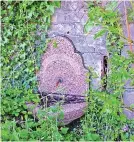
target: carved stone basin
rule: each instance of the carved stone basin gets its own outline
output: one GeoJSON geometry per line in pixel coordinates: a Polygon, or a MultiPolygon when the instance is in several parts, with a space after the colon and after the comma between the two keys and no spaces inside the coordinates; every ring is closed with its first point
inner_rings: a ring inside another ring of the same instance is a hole
{"type": "MultiPolygon", "coordinates": [[[[56,98],[54,102],[59,100],[63,96],[66,101],[62,104],[62,108],[64,113],[64,118],[63,123],[67,124],[76,119],[80,117],[84,114],[84,109],[86,106],[85,98],[87,89],[88,89],[88,83],[86,83],[86,75],[88,72],[88,70],[84,68],[82,58],[80,54],[76,52],[75,48],[69,39],[62,37],[58,36],[51,39],[50,43],[48,45],[47,49],[42,58],[41,67],[41,68],[38,74],[39,86],[39,91],[46,96],[49,94],[53,95],[55,99],[56,98]]],[[[49,106],[54,105],[54,104],[51,98],[49,98],[49,106]]]]}

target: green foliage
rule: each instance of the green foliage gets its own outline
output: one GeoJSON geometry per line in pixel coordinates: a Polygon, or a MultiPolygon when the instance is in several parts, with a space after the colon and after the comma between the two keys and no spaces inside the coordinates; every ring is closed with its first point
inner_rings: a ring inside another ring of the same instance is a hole
{"type": "MultiPolygon", "coordinates": [[[[40,100],[37,91],[37,79],[36,74],[40,67],[40,59],[43,52],[45,51],[47,42],[46,37],[46,33],[51,23],[51,17],[54,13],[55,8],[60,6],[60,2],[56,1],[1,1],[2,31],[2,42],[1,44],[2,48],[1,52],[2,84],[2,105],[1,110],[2,122],[2,141],[33,141],[37,140],[42,141],[107,141],[134,140],[134,121],[127,119],[122,110],[123,105],[122,96],[124,89],[124,84],[129,78],[134,85],[134,70],[129,66],[134,63],[134,58],[133,53],[129,52],[128,58],[121,56],[121,52],[124,45],[124,41],[118,13],[113,11],[117,5],[117,2],[111,2],[107,5],[106,9],[101,7],[96,2],[90,2],[89,5],[89,14],[88,12],[89,19],[85,26],[85,32],[89,34],[94,26],[100,26],[102,29],[95,35],[95,39],[107,33],[107,38],[106,42],[109,55],[109,61],[108,59],[109,67],[108,76],[104,76],[103,80],[107,79],[107,86],[105,91],[92,90],[92,87],[88,93],[87,100],[88,106],[85,112],[85,116],[81,119],[81,123],[77,127],[70,130],[69,126],[57,127],[63,117],[63,113],[59,105],[52,108],[42,108],[38,110],[37,116],[33,116],[26,104],[32,102],[33,104],[31,109],[35,108],[40,100]],[[128,128],[127,130],[123,130],[124,127],[128,128]],[[53,116],[50,114],[56,114],[53,116]]],[[[133,12],[130,10],[129,20],[132,21],[133,12]]],[[[96,77],[96,74],[90,69],[92,77],[96,77]]],[[[54,47],[57,48],[57,43],[54,41],[54,47]]],[[[133,104],[130,108],[133,109],[133,104]]],[[[86,80],[90,82],[90,79],[86,80]]]]}
{"type": "MultiPolygon", "coordinates": [[[[98,5],[94,5],[94,2],[90,2],[89,5],[89,14],[88,12],[89,19],[86,24],[88,27],[85,27],[86,32],[90,34],[90,30],[95,26],[99,26],[102,28],[99,32],[95,34],[95,39],[100,37],[105,34],[107,35],[106,43],[109,54],[108,65],[109,63],[108,70],[108,75],[103,77],[105,81],[106,79],[107,83],[107,87],[105,91],[90,90],[89,93],[90,95],[88,99],[88,106],[85,117],[82,124],[83,128],[83,134],[84,140],[100,140],[104,141],[125,140],[129,140],[133,139],[134,132],[134,121],[132,120],[128,120],[124,114],[123,111],[122,107],[124,106],[122,98],[123,98],[124,87],[125,83],[128,79],[132,81],[133,83],[134,79],[134,71],[132,67],[131,69],[131,63],[132,65],[134,60],[133,59],[134,55],[131,51],[129,54],[131,56],[125,57],[121,56],[121,52],[123,48],[124,44],[124,42],[126,39],[123,35],[122,28],[119,20],[119,16],[117,12],[112,10],[117,6],[117,2],[111,2],[105,7],[107,8],[103,8],[98,5]],[[128,126],[130,130],[124,131],[123,131],[123,126],[128,126]],[[93,138],[94,135],[96,135],[94,139],[93,138]]],[[[103,84],[103,79],[102,82],[103,84]]]]}
{"type": "Polygon", "coordinates": [[[14,141],[25,140],[48,140],[52,139],[53,132],[57,137],[53,138],[53,139],[58,140],[60,136],[58,130],[56,121],[54,120],[54,124],[52,127],[52,122],[53,120],[47,119],[43,121],[43,118],[36,122],[31,113],[27,110],[26,102],[32,102],[36,105],[40,101],[39,96],[37,92],[37,80],[36,73],[38,72],[40,65],[40,60],[41,54],[45,51],[46,45],[46,33],[51,23],[51,18],[54,13],[54,9],[60,6],[60,2],[56,1],[53,2],[49,1],[1,1],[1,14],[2,18],[1,23],[2,34],[1,53],[2,85],[2,92],[1,90],[2,98],[2,105],[1,109],[2,123],[2,140],[10,140],[14,141]],[[45,131],[43,130],[48,129],[45,131]]]}
{"type": "Polygon", "coordinates": [[[61,133],[65,135],[66,133],[67,135],[68,128],[66,128],[62,127],[61,129],[61,133]]]}
{"type": "Polygon", "coordinates": [[[129,8],[128,11],[128,20],[129,22],[133,22],[134,20],[134,9],[133,11],[134,5],[133,8],[129,8]]]}
{"type": "MultiPolygon", "coordinates": [[[[7,120],[2,124],[2,138],[3,140],[20,141],[33,141],[38,140],[42,141],[51,140],[56,141],[62,139],[62,135],[59,132],[57,125],[57,117],[53,117],[50,115],[49,115],[47,110],[43,110],[39,112],[38,116],[39,120],[34,120],[31,118],[26,118],[25,121],[22,121],[18,123],[16,120],[11,121],[7,120]],[[21,123],[20,125],[18,124],[21,123]]],[[[49,111],[50,113],[50,110],[49,111]]]]}

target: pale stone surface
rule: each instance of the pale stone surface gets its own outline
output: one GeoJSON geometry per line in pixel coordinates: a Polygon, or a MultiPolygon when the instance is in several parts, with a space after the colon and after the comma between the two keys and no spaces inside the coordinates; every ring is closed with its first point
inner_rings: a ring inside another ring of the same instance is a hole
{"type": "Polygon", "coordinates": [[[134,86],[132,86],[132,80],[134,78],[132,78],[128,80],[127,80],[124,87],[127,91],[129,88],[131,92],[131,89],[134,89],[134,86]]]}
{"type": "MultiPolygon", "coordinates": [[[[128,57],[128,51],[130,51],[130,46],[129,45],[125,45],[121,52],[121,55],[125,57],[128,57]]],[[[132,48],[134,52],[134,45],[132,45],[132,48]]]]}
{"type": "MultiPolygon", "coordinates": [[[[130,36],[131,40],[133,40],[134,41],[134,23],[130,23],[129,25],[130,29],[130,36]]],[[[123,33],[126,38],[128,38],[128,35],[126,23],[125,18],[123,24],[122,22],[123,29],[123,33]]],[[[125,41],[125,45],[129,45],[127,40],[123,40],[125,41]]],[[[132,44],[134,47],[134,43],[132,44]]]]}
{"type": "MultiPolygon", "coordinates": [[[[85,34],[84,31],[84,26],[86,23],[88,19],[87,2],[83,1],[78,1],[74,2],[70,1],[62,1],[61,4],[61,8],[56,10],[54,17],[58,16],[57,17],[57,20],[53,21],[52,25],[48,33],[48,36],[51,37],[59,36],[60,35],[65,36],[72,40],[73,43],[77,51],[82,53],[83,59],[87,61],[87,54],[86,57],[84,53],[95,53],[102,55],[103,58],[104,54],[106,57],[108,54],[106,49],[106,45],[105,40],[106,36],[100,37],[102,38],[94,39],[95,32],[96,33],[102,28],[100,27],[94,27],[90,32],[89,34],[85,34]]],[[[91,64],[89,65],[92,67],[93,67],[95,72],[100,75],[100,67],[98,70],[98,66],[93,66],[95,65],[91,63],[90,60],[94,60],[94,62],[98,62],[98,59],[94,58],[91,58],[94,56],[89,56],[88,59],[91,64]]],[[[96,89],[96,85],[93,84],[100,84],[99,82],[95,83],[92,80],[92,84],[96,89]]],[[[100,60],[98,64],[102,62],[102,60],[100,60]]],[[[100,79],[97,80],[100,81],[101,77],[102,76],[99,76],[100,79]]]]}
{"type": "Polygon", "coordinates": [[[128,107],[132,105],[133,103],[134,105],[134,89],[129,90],[131,89],[129,89],[125,91],[124,94],[124,104],[128,107]]]}
{"type": "Polygon", "coordinates": [[[65,113],[64,118],[64,120],[62,121],[65,125],[68,124],[74,120],[82,116],[85,112],[86,107],[86,103],[77,103],[75,104],[69,104],[63,105],[64,115],[65,113]]]}
{"type": "MultiPolygon", "coordinates": [[[[130,30],[131,40],[133,40],[134,42],[134,23],[130,23],[130,30]]],[[[124,34],[126,38],[128,38],[127,29],[126,25],[124,25],[124,29],[122,30],[124,30],[124,34]]]]}
{"type": "Polygon", "coordinates": [[[92,84],[91,84],[94,89],[99,89],[101,86],[101,79],[102,65],[103,56],[99,54],[95,53],[84,53],[83,55],[84,59],[84,63],[87,68],[92,68],[96,74],[96,78],[93,78],[92,80],[92,84]]]}
{"type": "Polygon", "coordinates": [[[76,47],[77,51],[78,51],[82,53],[87,53],[92,52],[90,53],[95,52],[95,50],[94,46],[90,45],[92,46],[85,44],[87,43],[83,43],[82,46],[80,43],[76,43],[75,45],[77,48],[76,47]]]}
{"type": "Polygon", "coordinates": [[[134,111],[130,111],[129,109],[124,109],[124,112],[128,119],[133,119],[134,117],[134,111]]]}

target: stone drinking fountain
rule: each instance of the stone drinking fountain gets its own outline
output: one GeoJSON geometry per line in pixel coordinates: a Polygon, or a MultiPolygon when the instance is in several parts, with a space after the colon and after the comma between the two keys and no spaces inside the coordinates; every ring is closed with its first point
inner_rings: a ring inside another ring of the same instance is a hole
{"type": "MultiPolygon", "coordinates": [[[[42,58],[41,68],[39,73],[38,74],[39,86],[39,90],[40,94],[42,94],[41,98],[47,97],[47,107],[56,105],[54,104],[61,101],[62,99],[62,108],[64,115],[64,121],[63,119],[64,124],[67,124],[76,119],[80,117],[84,114],[84,110],[86,107],[86,90],[87,92],[89,86],[87,82],[86,81],[88,71],[83,65],[83,61],[81,55],[77,53],[75,53],[75,48],[73,44],[68,38],[67,38],[59,36],[52,38],[42,58]]],[[[46,102],[45,99],[44,102],[46,102]]]]}
{"type": "MultiPolygon", "coordinates": [[[[64,117],[63,121],[65,125],[80,117],[84,114],[86,106],[86,92],[91,85],[93,89],[97,89],[101,88],[101,78],[108,73],[105,71],[107,67],[106,59],[109,55],[107,51],[106,44],[106,37],[105,35],[95,40],[94,36],[100,29],[100,27],[95,27],[91,30],[89,34],[84,34],[84,26],[88,19],[87,10],[88,12],[88,6],[86,1],[61,1],[61,8],[56,9],[55,13],[52,18],[52,23],[50,28],[47,34],[51,41],[42,57],[40,70],[38,74],[39,86],[39,91],[41,95],[41,100],[42,104],[46,100],[42,99],[47,97],[47,107],[55,106],[55,103],[62,101],[62,109],[64,113],[64,117]],[[89,71],[88,69],[90,66],[97,75],[97,78],[91,79],[90,86],[86,81],[87,76],[86,75],[89,71]]],[[[124,98],[124,105],[129,106],[134,103],[134,89],[129,82],[124,86],[125,90],[123,98],[124,98]]],[[[124,112],[129,119],[134,118],[134,112],[124,108],[124,112]]],[[[127,57],[128,44],[126,43],[122,51],[121,55],[127,57]]],[[[121,15],[124,15],[123,2],[117,8],[121,15]]],[[[130,26],[131,30],[132,39],[134,40],[134,26],[133,22],[130,26]]],[[[125,23],[122,23],[125,36],[127,37],[125,29],[125,23]]],[[[35,115],[40,107],[40,106],[35,108],[34,113],[35,115]]],[[[129,6],[129,2],[127,5],[129,6]]]]}

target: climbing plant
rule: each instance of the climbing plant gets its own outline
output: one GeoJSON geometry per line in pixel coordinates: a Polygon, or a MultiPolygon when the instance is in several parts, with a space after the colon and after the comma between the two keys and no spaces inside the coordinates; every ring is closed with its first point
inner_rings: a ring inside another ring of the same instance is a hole
{"type": "Polygon", "coordinates": [[[36,106],[39,101],[39,96],[37,90],[37,78],[36,73],[38,72],[40,65],[40,58],[46,47],[46,33],[51,23],[51,18],[54,13],[55,8],[60,7],[60,1],[14,1],[1,1],[1,28],[2,32],[1,55],[1,65],[2,73],[1,71],[2,79],[1,91],[2,97],[1,114],[2,118],[1,123],[2,121],[2,140],[10,140],[14,141],[25,140],[46,140],[57,139],[54,137],[53,139],[52,137],[54,134],[58,136],[59,135],[57,125],[56,127],[56,122],[52,124],[52,119],[46,119],[43,123],[41,118],[40,121],[36,121],[28,110],[26,103],[33,102],[36,106]],[[45,128],[47,131],[44,132],[45,128]]]}
{"type": "MultiPolygon", "coordinates": [[[[134,70],[131,66],[134,62],[133,58],[134,54],[132,51],[129,51],[130,56],[126,57],[122,56],[121,53],[123,49],[125,42],[129,41],[129,43],[134,43],[131,39],[127,39],[123,34],[122,27],[120,20],[120,15],[115,9],[117,6],[118,2],[110,2],[104,7],[100,6],[100,3],[96,2],[89,2],[89,10],[88,14],[89,18],[85,26],[85,32],[89,32],[87,33],[90,34],[90,32],[94,26],[100,26],[101,30],[95,34],[95,39],[100,37],[106,34],[106,46],[109,54],[108,65],[109,63],[107,75],[103,76],[102,85],[105,81],[107,86],[106,85],[105,91],[90,90],[89,93],[90,94],[89,99],[88,107],[87,111],[83,125],[84,135],[83,133],[84,140],[102,140],[106,141],[123,140],[134,140],[134,120],[128,120],[124,114],[123,109],[125,106],[123,102],[123,95],[125,82],[129,79],[133,82],[134,76],[134,70]]],[[[129,109],[132,110],[131,106],[129,109]]]]}

